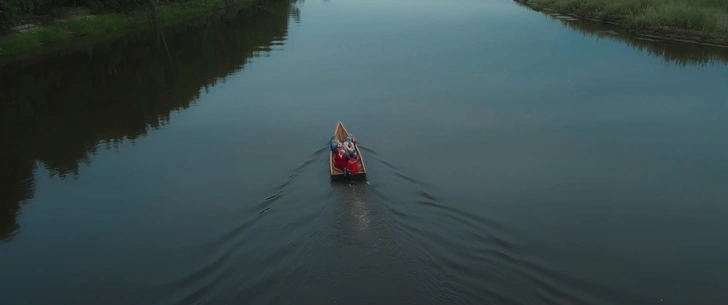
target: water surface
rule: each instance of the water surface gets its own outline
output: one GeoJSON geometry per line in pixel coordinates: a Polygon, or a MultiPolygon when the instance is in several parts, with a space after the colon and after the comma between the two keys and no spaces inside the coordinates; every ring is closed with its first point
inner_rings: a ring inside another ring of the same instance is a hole
{"type": "Polygon", "coordinates": [[[134,35],[119,40],[6,65],[0,69],[2,205],[0,211],[0,303],[6,304],[433,304],[719,304],[728,302],[727,223],[728,181],[728,119],[728,56],[725,50],[641,40],[589,23],[569,22],[534,12],[507,0],[424,0],[372,1],[268,2],[269,10],[231,13],[190,25],[134,35]],[[340,119],[361,145],[369,173],[366,183],[332,183],[328,178],[326,142],[340,119]]]}

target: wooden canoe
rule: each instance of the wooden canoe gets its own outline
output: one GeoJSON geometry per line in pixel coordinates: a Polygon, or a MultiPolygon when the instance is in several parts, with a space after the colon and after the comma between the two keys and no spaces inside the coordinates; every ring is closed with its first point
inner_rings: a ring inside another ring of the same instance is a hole
{"type": "MultiPolygon", "coordinates": [[[[333,154],[329,148],[329,160],[330,174],[332,179],[362,179],[366,178],[366,169],[361,151],[357,144],[355,147],[357,153],[359,166],[359,173],[354,173],[348,174],[343,171],[339,169],[334,167],[334,161],[333,154]]],[[[338,122],[335,130],[334,135],[340,142],[345,142],[346,138],[350,135],[341,122],[338,122]]]]}

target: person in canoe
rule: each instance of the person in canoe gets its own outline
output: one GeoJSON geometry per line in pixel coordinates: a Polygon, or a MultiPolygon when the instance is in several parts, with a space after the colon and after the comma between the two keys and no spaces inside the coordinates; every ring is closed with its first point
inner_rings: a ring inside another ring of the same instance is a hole
{"type": "Polygon", "coordinates": [[[350,174],[354,174],[359,172],[359,168],[357,158],[354,156],[350,158],[349,159],[346,165],[346,171],[350,174]]]}
{"type": "Polygon", "coordinates": [[[348,156],[344,148],[343,147],[338,149],[338,151],[334,156],[334,167],[343,170],[347,167],[348,156]]]}
{"type": "Polygon", "coordinates": [[[331,149],[332,153],[336,153],[338,148],[339,149],[342,145],[342,143],[335,137],[337,136],[333,136],[331,142],[330,141],[331,149]]]}
{"type": "Polygon", "coordinates": [[[343,144],[344,148],[346,149],[348,154],[350,155],[353,153],[351,152],[356,152],[355,142],[352,137],[347,137],[345,142],[343,144]]]}

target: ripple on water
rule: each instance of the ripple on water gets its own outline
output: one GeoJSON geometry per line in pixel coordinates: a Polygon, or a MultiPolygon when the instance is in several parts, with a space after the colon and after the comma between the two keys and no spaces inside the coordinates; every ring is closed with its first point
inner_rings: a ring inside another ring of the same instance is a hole
{"type": "Polygon", "coordinates": [[[269,282],[278,282],[290,276],[305,276],[292,259],[305,257],[315,252],[315,248],[304,243],[311,234],[310,229],[320,216],[323,209],[322,205],[308,205],[299,200],[317,198],[321,201],[327,196],[325,188],[312,192],[305,191],[307,179],[313,164],[320,163],[322,150],[319,150],[301,165],[293,170],[283,183],[272,189],[269,195],[256,204],[244,207],[229,218],[230,227],[208,242],[195,246],[193,250],[181,256],[171,268],[164,273],[167,280],[162,279],[156,286],[179,292],[167,297],[167,304],[195,304],[221,298],[230,293],[231,285],[240,284],[244,286],[263,287],[269,282]],[[258,267],[268,265],[266,275],[256,276],[254,280],[240,278],[242,274],[251,275],[244,270],[250,270],[252,266],[246,260],[252,261],[258,267]],[[302,198],[303,193],[311,196],[302,198]]]}
{"type": "Polygon", "coordinates": [[[386,172],[377,174],[378,181],[372,184],[369,190],[376,202],[384,206],[390,220],[390,231],[395,232],[408,260],[423,267],[409,271],[408,275],[419,281],[417,285],[422,288],[421,293],[429,296],[431,302],[456,304],[468,299],[487,299],[497,303],[505,303],[512,304],[523,298],[516,295],[507,295],[502,293],[504,284],[485,282],[495,279],[508,283],[527,284],[529,279],[524,275],[513,271],[522,268],[516,264],[520,261],[516,240],[506,226],[500,223],[495,219],[464,211],[455,199],[437,196],[434,189],[424,181],[411,177],[401,170],[395,170],[393,166],[379,167],[387,162],[380,156],[368,159],[371,167],[384,168],[386,172]]]}
{"type": "Polygon", "coordinates": [[[246,302],[285,303],[286,298],[273,291],[286,291],[302,302],[328,302],[335,299],[348,300],[367,297],[351,286],[354,280],[366,282],[369,289],[377,289],[388,295],[406,295],[397,303],[424,303],[465,304],[476,299],[502,304],[516,304],[525,301],[539,303],[592,303],[595,299],[579,291],[605,289],[551,270],[541,262],[529,260],[506,225],[492,218],[463,211],[456,199],[441,196],[425,182],[409,177],[407,173],[386,165],[379,155],[367,160],[377,172],[372,183],[329,183],[326,167],[328,149],[317,151],[256,203],[241,209],[230,227],[213,240],[195,249],[180,265],[189,267],[166,285],[182,292],[169,298],[173,304],[195,304],[199,302],[246,302]],[[309,291],[326,291],[327,295],[318,295],[309,291]]]}

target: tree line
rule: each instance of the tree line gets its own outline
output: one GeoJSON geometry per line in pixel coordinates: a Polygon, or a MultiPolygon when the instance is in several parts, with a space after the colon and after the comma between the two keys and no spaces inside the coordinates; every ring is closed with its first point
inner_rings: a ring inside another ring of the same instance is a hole
{"type": "Polygon", "coordinates": [[[217,2],[214,0],[0,0],[0,30],[4,30],[16,23],[24,19],[41,16],[48,17],[58,17],[64,10],[78,8],[82,8],[94,13],[107,13],[109,12],[122,13],[163,4],[193,2],[197,2],[201,4],[206,4],[209,2],[217,2]]]}

